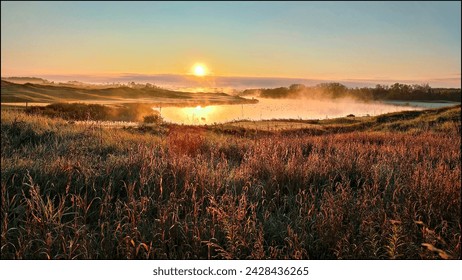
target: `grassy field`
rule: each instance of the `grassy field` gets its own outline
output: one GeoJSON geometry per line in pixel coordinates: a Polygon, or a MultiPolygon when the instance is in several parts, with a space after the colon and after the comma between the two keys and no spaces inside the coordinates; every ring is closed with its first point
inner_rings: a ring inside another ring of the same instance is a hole
{"type": "Polygon", "coordinates": [[[457,107],[434,110],[394,113],[375,117],[304,121],[245,122],[203,127],[156,124],[125,128],[114,128],[74,123],[67,120],[27,114],[23,111],[1,110],[1,259],[447,259],[460,258],[461,246],[461,108],[457,107]]]}
{"type": "Polygon", "coordinates": [[[156,87],[143,87],[133,88],[125,86],[117,87],[98,88],[98,87],[89,88],[74,86],[44,85],[42,84],[17,84],[2,80],[1,83],[1,103],[22,103],[24,106],[26,102],[31,103],[40,103],[75,102],[110,104],[121,104],[134,103],[151,104],[154,106],[187,106],[229,104],[238,104],[253,103],[257,101],[223,93],[186,92],[169,90],[156,87]]]}
{"type": "Polygon", "coordinates": [[[377,116],[335,118],[331,119],[315,120],[304,120],[292,119],[260,121],[236,121],[214,127],[224,130],[239,130],[246,133],[253,132],[257,133],[262,132],[281,132],[285,134],[321,134],[341,132],[380,131],[400,131],[409,133],[425,131],[431,129],[443,130],[445,126],[451,126],[456,124],[460,121],[459,106],[431,110],[413,111],[405,111],[393,113],[389,113],[377,116]]]}

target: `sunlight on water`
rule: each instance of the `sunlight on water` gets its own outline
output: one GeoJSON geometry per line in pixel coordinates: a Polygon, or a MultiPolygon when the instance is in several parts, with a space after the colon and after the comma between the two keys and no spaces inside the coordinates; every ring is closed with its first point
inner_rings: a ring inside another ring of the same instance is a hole
{"type": "Polygon", "coordinates": [[[259,103],[255,104],[231,105],[200,106],[194,107],[173,107],[153,108],[161,112],[162,117],[167,121],[180,124],[207,124],[220,123],[243,119],[254,120],[283,119],[324,119],[329,118],[344,117],[350,114],[357,116],[370,116],[393,112],[408,110],[421,110],[427,108],[448,106],[453,105],[448,103],[428,103],[428,107],[423,104],[398,103],[391,104],[375,102],[365,103],[347,99],[339,100],[311,100],[289,99],[269,99],[259,98],[259,103]]]}

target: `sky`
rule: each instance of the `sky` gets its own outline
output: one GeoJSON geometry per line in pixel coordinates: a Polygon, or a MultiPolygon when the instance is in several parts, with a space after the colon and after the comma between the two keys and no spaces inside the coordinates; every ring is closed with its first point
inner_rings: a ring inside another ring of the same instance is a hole
{"type": "Polygon", "coordinates": [[[195,63],[204,63],[210,76],[328,80],[379,83],[383,81],[406,81],[446,87],[461,87],[461,2],[89,2],[2,2],[1,7],[1,77],[22,76],[78,78],[130,76],[189,75],[195,63]]]}

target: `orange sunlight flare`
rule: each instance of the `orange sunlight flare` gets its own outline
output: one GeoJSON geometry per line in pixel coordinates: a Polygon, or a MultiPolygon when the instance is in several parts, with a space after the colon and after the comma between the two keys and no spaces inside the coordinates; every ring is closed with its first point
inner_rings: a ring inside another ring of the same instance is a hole
{"type": "Polygon", "coordinates": [[[193,72],[195,76],[199,76],[201,77],[206,75],[208,71],[207,70],[206,66],[202,64],[195,64],[193,67],[193,72]]]}

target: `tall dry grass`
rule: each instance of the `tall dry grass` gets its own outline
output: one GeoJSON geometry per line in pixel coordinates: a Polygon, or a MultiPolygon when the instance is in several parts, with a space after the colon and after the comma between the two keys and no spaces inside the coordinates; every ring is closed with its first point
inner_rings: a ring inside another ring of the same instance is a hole
{"type": "Polygon", "coordinates": [[[102,129],[18,113],[2,111],[1,145],[1,259],[437,259],[460,258],[461,210],[461,168],[459,124],[445,125],[442,130],[423,130],[410,133],[385,132],[348,132],[316,136],[303,134],[284,135],[280,133],[245,136],[224,134],[204,128],[173,126],[164,131],[153,133],[147,130],[102,129]]]}

